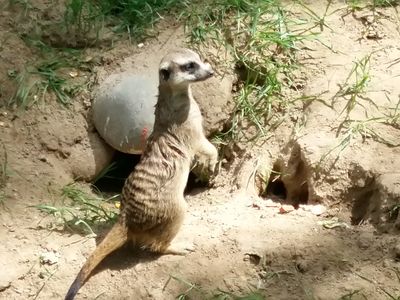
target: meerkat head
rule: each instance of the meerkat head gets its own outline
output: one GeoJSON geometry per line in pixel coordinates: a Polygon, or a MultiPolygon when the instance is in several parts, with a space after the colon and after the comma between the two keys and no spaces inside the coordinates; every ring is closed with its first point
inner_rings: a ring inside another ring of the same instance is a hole
{"type": "Polygon", "coordinates": [[[186,87],[189,83],[205,80],[212,76],[214,72],[210,64],[203,62],[198,54],[191,50],[187,49],[179,49],[169,52],[161,61],[159,71],[160,84],[166,84],[172,87],[178,88],[179,87],[186,87]]]}

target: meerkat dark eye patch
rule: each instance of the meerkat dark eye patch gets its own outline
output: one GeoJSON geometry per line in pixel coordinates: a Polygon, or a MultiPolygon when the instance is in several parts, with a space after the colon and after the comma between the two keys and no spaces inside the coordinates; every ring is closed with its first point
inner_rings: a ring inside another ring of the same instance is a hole
{"type": "Polygon", "coordinates": [[[160,69],[159,73],[161,78],[165,81],[167,81],[169,79],[170,75],[170,70],[165,68],[161,69],[160,69]]]}
{"type": "Polygon", "coordinates": [[[180,67],[182,71],[187,71],[185,72],[193,73],[199,66],[198,64],[194,62],[190,62],[190,63],[185,64],[180,67]]]}

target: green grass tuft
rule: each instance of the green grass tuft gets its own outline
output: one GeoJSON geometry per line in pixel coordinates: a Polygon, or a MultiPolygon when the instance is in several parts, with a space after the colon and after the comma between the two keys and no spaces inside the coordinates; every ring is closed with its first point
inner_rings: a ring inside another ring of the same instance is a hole
{"type": "Polygon", "coordinates": [[[185,279],[176,276],[170,275],[169,279],[164,287],[165,288],[169,283],[171,279],[172,279],[182,284],[187,287],[184,292],[180,293],[176,298],[178,300],[188,300],[192,298],[195,294],[200,295],[201,299],[214,300],[262,300],[266,299],[260,292],[256,291],[251,291],[243,295],[239,295],[218,289],[217,291],[206,292],[204,288],[196,284],[192,283],[185,279]]]}
{"type": "Polygon", "coordinates": [[[352,11],[356,11],[364,8],[367,7],[374,9],[377,7],[392,7],[396,6],[400,4],[400,0],[347,0],[346,2],[352,11]]]}
{"type": "Polygon", "coordinates": [[[239,81],[236,87],[235,102],[235,110],[229,121],[225,131],[216,135],[214,141],[223,144],[242,139],[249,141],[255,141],[262,136],[266,137],[270,131],[282,123],[282,119],[275,113],[285,111],[290,102],[281,95],[282,86],[294,87],[291,75],[293,70],[297,68],[295,55],[298,43],[304,39],[312,37],[311,34],[297,34],[292,31],[290,26],[295,24],[287,15],[288,14],[276,0],[251,1],[241,0],[221,0],[215,2],[211,5],[194,7],[194,10],[182,12],[181,17],[185,19],[190,42],[196,45],[203,44],[208,45],[213,44],[218,47],[224,47],[230,54],[239,77],[239,81]],[[244,131],[253,133],[248,134],[244,131]]]}
{"type": "Polygon", "coordinates": [[[9,177],[8,164],[8,159],[7,152],[6,148],[4,144],[2,144],[3,155],[0,158],[1,158],[0,163],[0,189],[4,188],[6,184],[9,177]]]}
{"type": "Polygon", "coordinates": [[[332,100],[332,106],[336,103],[339,98],[345,99],[346,103],[342,111],[340,112],[339,117],[345,112],[345,120],[348,120],[350,118],[350,114],[356,106],[360,106],[365,109],[363,102],[367,102],[372,105],[376,107],[376,106],[373,100],[368,98],[363,95],[366,91],[367,86],[371,78],[370,71],[370,64],[371,54],[370,54],[355,62],[353,67],[346,79],[343,85],[339,85],[339,91],[335,95],[332,100]]]}
{"type": "Polygon", "coordinates": [[[361,0],[350,0],[346,1],[346,3],[349,7],[351,11],[355,11],[360,10],[366,6],[365,1],[361,0]]]}
{"type": "Polygon", "coordinates": [[[64,105],[69,105],[71,100],[83,87],[84,83],[76,81],[80,78],[73,79],[70,74],[91,71],[92,63],[84,59],[82,51],[72,49],[64,48],[57,49],[49,46],[39,40],[25,38],[25,42],[39,51],[40,60],[31,64],[27,63],[24,70],[18,72],[14,70],[9,71],[9,77],[17,81],[17,89],[14,95],[9,101],[8,105],[23,108],[27,108],[40,101],[44,101],[47,93],[53,93],[58,102],[64,105]]]}
{"type": "Polygon", "coordinates": [[[212,300],[265,300],[266,298],[261,294],[257,292],[251,292],[245,295],[235,295],[235,294],[220,290],[214,295],[214,296],[209,299],[212,300]]]}
{"type": "Polygon", "coordinates": [[[172,9],[187,5],[188,1],[168,0],[134,0],[126,1],[118,0],[114,1],[108,0],[91,1],[81,0],[70,0],[66,5],[65,23],[68,29],[78,33],[83,37],[91,32],[98,33],[105,26],[111,26],[114,32],[118,32],[125,31],[135,38],[140,38],[144,36],[148,33],[148,29],[153,27],[156,22],[162,19],[162,14],[172,9]]]}
{"type": "MultiPolygon", "coordinates": [[[[371,53],[358,61],[356,61],[352,69],[343,84],[339,86],[339,90],[332,99],[332,107],[340,100],[346,102],[340,113],[338,118],[342,118],[336,132],[336,136],[339,140],[336,146],[329,150],[323,155],[318,163],[317,168],[332,154],[336,154],[336,157],[332,165],[333,166],[343,152],[356,138],[361,137],[363,141],[369,138],[377,142],[382,143],[390,147],[399,147],[400,143],[383,136],[380,130],[375,129],[376,125],[381,124],[391,126],[395,128],[400,128],[400,96],[394,107],[387,108],[383,109],[377,106],[373,100],[365,96],[366,89],[371,78],[370,71],[370,65],[371,53]],[[357,107],[361,107],[364,111],[365,115],[365,119],[351,119],[351,113],[357,107]],[[374,117],[369,117],[366,103],[377,109],[384,116],[374,117]]],[[[392,102],[388,96],[387,97],[389,102],[392,102]]]]}
{"type": "Polygon", "coordinates": [[[92,196],[82,191],[73,184],[71,184],[64,187],[61,194],[62,198],[62,205],[48,204],[40,204],[33,207],[51,216],[55,219],[55,224],[56,228],[62,226],[63,231],[66,229],[73,232],[94,234],[93,227],[97,227],[108,224],[112,224],[116,221],[118,214],[118,210],[114,204],[118,195],[106,199],[92,196]]]}
{"type": "Polygon", "coordinates": [[[338,300],[350,300],[355,299],[352,297],[356,297],[356,299],[359,299],[359,296],[362,296],[364,300],[368,298],[363,294],[361,292],[363,291],[360,289],[356,289],[358,290],[354,290],[340,297],[338,300]]]}
{"type": "Polygon", "coordinates": [[[7,183],[9,176],[10,176],[8,166],[8,160],[6,148],[4,144],[2,144],[3,151],[3,155],[1,156],[0,157],[0,205],[4,207],[6,198],[4,191],[4,189],[7,183]]]}
{"type": "Polygon", "coordinates": [[[298,0],[294,1],[299,4],[303,9],[306,14],[310,17],[314,24],[309,28],[307,28],[307,31],[310,31],[318,27],[321,33],[324,29],[326,27],[333,31],[333,29],[328,25],[325,18],[334,12],[329,13],[329,10],[333,1],[332,0],[328,0],[323,15],[321,16],[313,10],[307,5],[305,5],[302,1],[298,0]]]}
{"type": "Polygon", "coordinates": [[[385,7],[396,6],[400,4],[400,0],[373,0],[373,5],[376,7],[385,7]]]}

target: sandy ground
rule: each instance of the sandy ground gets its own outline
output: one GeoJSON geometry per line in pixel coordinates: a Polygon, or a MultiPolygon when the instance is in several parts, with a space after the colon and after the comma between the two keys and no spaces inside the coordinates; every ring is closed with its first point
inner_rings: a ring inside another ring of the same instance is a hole
{"type": "MultiPolygon", "coordinates": [[[[393,299],[400,296],[399,238],[395,220],[386,219],[387,209],[400,202],[400,150],[367,136],[364,142],[358,134],[344,151],[332,169],[326,166],[319,175],[315,170],[315,164],[325,153],[339,142],[334,130],[340,122],[338,115],[346,101],[341,97],[333,110],[316,101],[301,111],[304,120],[293,135],[291,124],[300,124],[295,120],[290,119],[262,146],[250,147],[224,164],[213,188],[192,190],[187,197],[189,208],[187,219],[176,240],[189,240],[195,244],[197,250],[185,257],[164,256],[160,257],[124,248],[107,258],[81,290],[78,299],[173,299],[186,291],[189,299],[207,299],[220,290],[241,294],[257,289],[268,299],[393,299]],[[306,181],[307,203],[324,205],[328,211],[318,216],[306,207],[281,214],[277,203],[240,187],[241,175],[247,179],[243,159],[250,163],[266,154],[269,158],[261,163],[270,166],[279,161],[286,172],[295,169],[284,181],[287,191],[296,199],[306,192],[294,188],[306,181]],[[344,222],[332,229],[324,227],[333,216],[344,222]],[[191,283],[201,288],[189,291],[191,283]]],[[[21,113],[0,106],[0,140],[6,146],[9,177],[2,190],[5,200],[0,210],[0,299],[62,299],[85,259],[105,232],[99,232],[98,238],[47,230],[45,224],[50,220],[30,205],[60,200],[60,188],[82,173],[89,178],[108,162],[107,150],[97,136],[90,121],[89,91],[80,95],[69,111],[50,101],[21,113]],[[40,255],[47,252],[57,252],[57,263],[52,265],[40,263],[40,255]]],[[[365,96],[374,100],[375,106],[366,101],[352,112],[352,119],[364,118],[367,109],[368,118],[378,116],[394,107],[399,99],[400,54],[399,15],[393,8],[381,9],[373,14],[369,9],[348,15],[341,1],[335,1],[326,20],[332,30],[326,27],[317,40],[304,42],[300,45],[299,58],[303,66],[299,76],[305,87],[289,95],[319,95],[325,101],[329,102],[346,79],[355,62],[372,53],[370,63],[371,78],[365,96]]],[[[168,47],[183,44],[182,33],[172,25],[156,39],[146,42],[143,50],[122,42],[109,51],[100,49],[103,63],[96,67],[96,78],[100,81],[108,74],[153,65],[168,47]]],[[[4,9],[0,18],[0,78],[2,102],[12,95],[16,85],[6,76],[9,70],[21,68],[34,54],[16,34],[16,21],[21,12],[15,9],[4,9]]],[[[371,127],[387,140],[400,144],[399,127],[373,123],[371,127]]],[[[326,6],[309,1],[315,11],[322,14],[326,6]]],[[[305,16],[292,7],[287,7],[299,18],[305,16]]],[[[213,106],[203,104],[202,110],[211,111],[213,106]]]]}

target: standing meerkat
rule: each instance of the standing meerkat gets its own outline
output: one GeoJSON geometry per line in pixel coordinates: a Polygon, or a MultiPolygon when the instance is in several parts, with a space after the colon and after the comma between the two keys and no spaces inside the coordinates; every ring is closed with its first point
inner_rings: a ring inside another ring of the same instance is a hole
{"type": "Polygon", "coordinates": [[[198,54],[188,49],[177,49],[167,54],[161,61],[159,68],[159,92],[158,99],[155,109],[155,121],[153,131],[148,140],[140,161],[127,179],[122,190],[120,217],[118,221],[87,260],[69,289],[65,299],[72,300],[93,270],[106,256],[129,241],[133,242],[135,246],[147,249],[155,253],[166,254],[185,255],[192,249],[186,246],[170,245],[182,225],[187,205],[183,195],[192,163],[195,159],[213,173],[217,160],[217,150],[206,138],[203,130],[202,117],[199,107],[192,95],[190,85],[194,82],[206,80],[214,74],[213,70],[209,64],[202,61],[198,54]]]}

